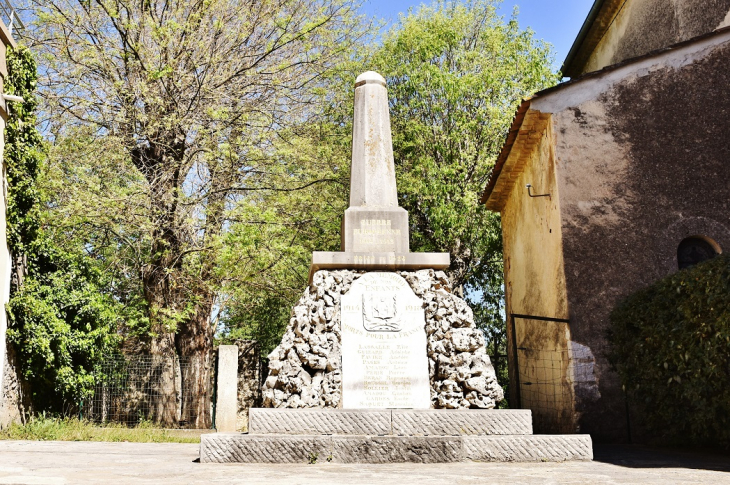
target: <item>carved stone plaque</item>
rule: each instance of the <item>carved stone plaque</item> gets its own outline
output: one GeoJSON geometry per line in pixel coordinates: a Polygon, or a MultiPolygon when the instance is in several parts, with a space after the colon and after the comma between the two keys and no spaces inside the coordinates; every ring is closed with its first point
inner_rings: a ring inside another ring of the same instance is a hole
{"type": "Polygon", "coordinates": [[[355,409],[370,408],[401,408],[430,409],[430,388],[426,348],[425,317],[421,299],[416,296],[406,281],[395,273],[372,272],[365,274],[355,281],[349,291],[341,300],[342,381],[343,388],[342,399],[343,408],[355,409]]]}

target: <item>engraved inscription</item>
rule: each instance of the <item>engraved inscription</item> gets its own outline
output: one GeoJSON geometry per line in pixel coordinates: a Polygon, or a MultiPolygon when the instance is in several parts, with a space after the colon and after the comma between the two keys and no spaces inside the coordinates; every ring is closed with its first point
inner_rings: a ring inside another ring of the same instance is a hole
{"type": "MultiPolygon", "coordinates": [[[[406,256],[387,255],[389,256],[378,256],[377,261],[380,264],[403,265],[406,263],[406,256]]],[[[353,263],[357,265],[363,265],[374,264],[376,261],[376,257],[373,255],[355,255],[353,258],[353,263]]]]}
{"type": "Polygon", "coordinates": [[[382,245],[394,245],[397,239],[401,234],[401,230],[391,228],[392,221],[385,219],[365,219],[360,221],[360,228],[353,229],[353,235],[355,246],[382,245]]]}
{"type": "Polygon", "coordinates": [[[343,408],[409,408],[424,409],[430,407],[430,389],[426,351],[425,319],[422,300],[416,296],[402,277],[394,273],[367,273],[354,282],[349,292],[342,297],[342,310],[341,329],[343,364],[343,408]]]}

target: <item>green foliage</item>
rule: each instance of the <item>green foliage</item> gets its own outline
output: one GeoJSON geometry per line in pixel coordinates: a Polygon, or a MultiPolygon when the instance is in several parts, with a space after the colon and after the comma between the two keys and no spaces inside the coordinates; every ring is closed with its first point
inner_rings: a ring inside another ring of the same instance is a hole
{"type": "Polygon", "coordinates": [[[25,424],[15,423],[0,431],[0,440],[69,441],[139,442],[167,442],[196,443],[200,442],[199,436],[191,433],[184,434],[170,430],[152,428],[149,424],[132,428],[117,424],[108,424],[101,426],[75,418],[66,418],[50,417],[43,414],[36,417],[31,417],[25,424]]]}
{"type": "Polygon", "coordinates": [[[13,293],[8,306],[9,319],[8,340],[14,344],[21,359],[24,378],[30,382],[33,390],[33,402],[36,409],[62,410],[59,405],[77,402],[88,395],[93,384],[93,372],[96,366],[116,348],[118,337],[115,331],[122,309],[100,286],[99,282],[105,280],[102,272],[88,263],[83,257],[63,253],[44,240],[34,243],[30,250],[43,252],[30,260],[28,276],[21,287],[13,293]],[[40,248],[38,243],[46,243],[40,248]]]}
{"type": "Polygon", "coordinates": [[[37,101],[34,93],[37,87],[35,62],[28,49],[11,50],[7,52],[8,77],[4,87],[5,92],[23,97],[24,103],[8,103],[10,114],[6,123],[4,157],[6,165],[8,186],[7,229],[8,244],[14,254],[27,253],[26,245],[35,240],[40,226],[40,193],[36,184],[43,157],[43,141],[35,126],[36,122],[35,115],[37,101]]]}
{"type": "Polygon", "coordinates": [[[612,327],[609,336],[612,347],[610,358],[617,370],[630,401],[642,407],[646,427],[658,437],[679,443],[730,445],[730,256],[719,256],[711,260],[674,274],[632,295],[620,304],[611,314],[612,327]]]}
{"type": "MultiPolygon", "coordinates": [[[[241,201],[232,213],[233,224],[222,240],[218,269],[222,287],[221,339],[226,340],[255,338],[261,343],[262,354],[266,355],[278,345],[290,316],[291,309],[306,286],[312,250],[339,250],[340,219],[347,205],[347,187],[349,171],[349,145],[340,134],[341,128],[324,120],[319,123],[311,123],[298,133],[285,135],[286,141],[273,145],[282,163],[269,173],[278,190],[257,191],[257,197],[241,201]]],[[[250,188],[272,185],[271,178],[251,182],[250,188]]]]}
{"type": "Polygon", "coordinates": [[[68,234],[51,234],[47,228],[50,216],[46,206],[51,203],[45,196],[39,182],[44,166],[42,139],[35,127],[35,63],[29,50],[21,49],[8,51],[8,76],[5,91],[24,97],[25,104],[12,103],[6,130],[5,160],[8,176],[8,241],[13,260],[13,283],[7,308],[9,316],[8,341],[13,344],[20,358],[23,376],[31,383],[34,408],[61,411],[70,403],[76,403],[89,392],[95,365],[117,346],[116,328],[119,317],[125,311],[108,293],[109,276],[104,267],[85,255],[83,244],[75,246],[58,242],[69,238],[68,234]]]}

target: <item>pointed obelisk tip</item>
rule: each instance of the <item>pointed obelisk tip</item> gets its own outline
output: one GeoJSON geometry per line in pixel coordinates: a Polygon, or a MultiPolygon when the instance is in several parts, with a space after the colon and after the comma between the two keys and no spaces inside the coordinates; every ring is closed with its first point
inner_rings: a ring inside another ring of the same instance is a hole
{"type": "Polygon", "coordinates": [[[357,76],[355,83],[355,88],[365,84],[379,84],[385,87],[386,83],[385,79],[378,73],[374,71],[367,71],[357,76]]]}

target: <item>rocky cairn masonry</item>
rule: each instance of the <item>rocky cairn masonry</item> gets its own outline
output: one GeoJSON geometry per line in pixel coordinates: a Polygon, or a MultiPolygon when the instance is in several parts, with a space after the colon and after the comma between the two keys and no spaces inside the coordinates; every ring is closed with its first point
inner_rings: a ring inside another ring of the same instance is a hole
{"type": "Polygon", "coordinates": [[[485,349],[484,334],[475,326],[472,311],[465,301],[454,295],[442,270],[450,266],[448,253],[409,253],[407,212],[398,206],[385,81],[378,73],[366,72],[356,79],[350,205],[342,222],[342,252],[314,252],[309,285],[294,309],[281,343],[269,356],[269,374],[263,386],[264,406],[271,409],[250,409],[250,434],[218,433],[201,436],[200,462],[285,463],[386,463],[405,462],[438,463],[471,460],[504,461],[555,461],[592,459],[591,439],[586,435],[558,436],[532,436],[530,410],[493,410],[504,395],[485,349]]]}
{"type": "MultiPolygon", "coordinates": [[[[345,270],[327,271],[321,270],[315,274],[313,284],[307,289],[294,310],[281,344],[269,356],[269,375],[263,388],[264,406],[282,408],[341,407],[342,385],[343,379],[342,358],[341,302],[356,280],[369,273],[345,270]]],[[[495,373],[485,349],[483,334],[475,325],[472,312],[466,302],[452,294],[445,274],[441,271],[420,270],[395,273],[406,281],[413,292],[421,300],[425,315],[426,349],[430,395],[430,407],[448,409],[471,408],[493,408],[503,397],[503,392],[496,379],[495,373]]]]}

